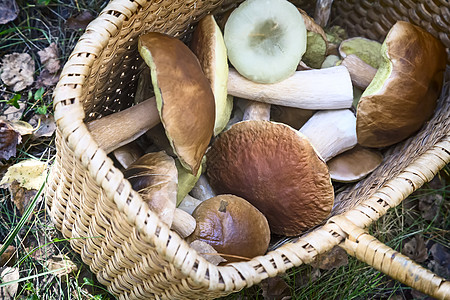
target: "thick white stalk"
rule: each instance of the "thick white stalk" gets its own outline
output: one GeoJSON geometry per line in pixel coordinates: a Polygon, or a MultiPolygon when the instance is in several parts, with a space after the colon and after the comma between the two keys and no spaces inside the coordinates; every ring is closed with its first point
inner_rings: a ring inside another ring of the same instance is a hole
{"type": "Polygon", "coordinates": [[[155,98],[153,97],[127,109],[90,122],[86,124],[90,132],[100,147],[107,153],[109,153],[122,146],[134,140],[159,123],[160,119],[156,104],[155,98]]]}
{"type": "Polygon", "coordinates": [[[256,101],[284,106],[294,107],[306,109],[315,109],[319,110],[328,109],[333,109],[350,108],[353,100],[353,90],[350,75],[346,67],[341,66],[331,67],[331,68],[302,71],[297,71],[290,77],[280,82],[272,84],[266,84],[256,83],[249,80],[240,75],[236,70],[230,68],[228,80],[228,93],[234,96],[256,101]]]}
{"type": "Polygon", "coordinates": [[[325,161],[327,161],[333,157],[355,146],[357,142],[356,129],[356,117],[349,109],[342,109],[340,110],[328,110],[316,112],[300,129],[299,131],[307,137],[316,150],[325,161]]]}

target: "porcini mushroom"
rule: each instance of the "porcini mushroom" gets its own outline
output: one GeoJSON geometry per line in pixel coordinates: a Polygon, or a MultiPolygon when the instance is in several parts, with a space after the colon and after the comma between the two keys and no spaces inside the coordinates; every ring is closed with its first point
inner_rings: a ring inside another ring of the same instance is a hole
{"type": "Polygon", "coordinates": [[[353,85],[360,89],[365,90],[369,85],[373,79],[377,71],[377,69],[364,62],[364,61],[354,54],[347,55],[342,61],[341,65],[346,67],[348,69],[353,85]]]}
{"type": "Polygon", "coordinates": [[[228,93],[234,96],[256,101],[285,106],[307,109],[330,109],[351,108],[353,97],[352,84],[349,72],[345,67],[341,66],[331,67],[332,68],[302,71],[297,71],[290,77],[280,82],[272,84],[266,84],[256,83],[246,79],[233,69],[229,69],[228,88],[228,93]]]}
{"type": "Polygon", "coordinates": [[[268,0],[264,1],[252,0],[247,0],[242,3],[230,14],[225,25],[224,38],[230,62],[241,75],[252,81],[262,83],[274,83],[285,79],[293,74],[306,49],[306,30],[303,18],[295,6],[286,0],[268,0]]]}
{"type": "Polygon", "coordinates": [[[261,211],[267,217],[272,233],[293,236],[322,222],[329,214],[333,205],[334,197],[333,189],[326,164],[316,152],[307,138],[296,130],[284,124],[265,121],[244,121],[235,124],[221,134],[213,143],[211,147],[207,152],[207,176],[212,187],[219,193],[233,194],[244,198],[261,211]]]}
{"type": "Polygon", "coordinates": [[[327,164],[329,168],[331,179],[338,182],[342,182],[346,183],[353,182],[360,180],[375,170],[381,163],[383,159],[381,152],[375,149],[365,148],[357,144],[355,147],[340,154],[328,161],[327,164]]]}
{"type": "Polygon", "coordinates": [[[220,195],[204,201],[194,210],[193,215],[197,223],[195,230],[187,239],[188,243],[197,240],[204,241],[213,247],[222,257],[226,258],[228,262],[235,262],[244,259],[250,259],[257,256],[262,255],[266,252],[270,241],[270,229],[266,217],[256,208],[244,199],[233,195],[220,195]]]}
{"type": "Polygon", "coordinates": [[[326,110],[317,112],[298,130],[308,138],[315,149],[321,156],[326,161],[343,152],[354,147],[357,143],[356,128],[356,118],[353,112],[348,109],[343,109],[339,110],[326,110]]]}
{"type": "Polygon", "coordinates": [[[184,167],[193,173],[197,174],[202,158],[213,134],[215,118],[215,108],[214,97],[208,80],[204,74],[198,60],[193,52],[181,41],[173,37],[158,32],[150,32],[139,37],[138,44],[139,52],[151,70],[151,76],[156,98],[158,110],[168,138],[174,150],[184,167]]]}
{"type": "Polygon", "coordinates": [[[446,65],[446,53],[445,48],[441,42],[423,29],[408,22],[398,21],[390,30],[381,48],[383,59],[374,78],[363,94],[359,102],[357,112],[357,135],[359,144],[368,147],[386,147],[401,141],[416,132],[433,113],[443,84],[443,78],[446,65]]]}
{"type": "Polygon", "coordinates": [[[382,60],[381,51],[381,45],[378,41],[372,40],[362,37],[352,37],[354,38],[347,39],[341,42],[339,48],[339,53],[341,57],[345,59],[347,56],[352,54],[358,57],[366,63],[376,69],[378,68],[382,60]]]}
{"type": "Polygon", "coordinates": [[[230,118],[233,105],[233,97],[227,94],[228,67],[227,52],[222,33],[215,20],[213,15],[208,15],[201,19],[196,28],[193,34],[190,47],[199,60],[201,66],[205,75],[210,82],[215,101],[215,116],[214,135],[218,134],[224,129],[230,118]]]}
{"type": "Polygon", "coordinates": [[[308,66],[316,69],[320,68],[326,56],[328,49],[328,42],[324,31],[321,26],[320,26],[304,11],[298,8],[304,20],[307,33],[307,45],[305,53],[302,57],[302,61],[308,66]]]}

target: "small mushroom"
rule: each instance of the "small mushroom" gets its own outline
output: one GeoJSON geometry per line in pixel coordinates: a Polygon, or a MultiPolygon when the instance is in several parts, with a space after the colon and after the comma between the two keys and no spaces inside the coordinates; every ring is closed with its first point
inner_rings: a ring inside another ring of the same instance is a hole
{"type": "Polygon", "coordinates": [[[268,220],[272,233],[290,236],[298,235],[305,230],[321,223],[330,213],[334,200],[334,194],[327,166],[320,156],[316,152],[307,138],[301,133],[287,125],[266,121],[244,121],[235,124],[216,138],[207,154],[207,175],[211,185],[218,194],[233,194],[244,198],[261,211],[268,220]]]}
{"type": "Polygon", "coordinates": [[[152,32],[139,36],[138,45],[139,52],[151,70],[151,76],[156,98],[157,107],[168,138],[174,150],[184,167],[193,173],[197,174],[203,156],[213,135],[215,118],[215,108],[214,95],[211,89],[209,81],[204,74],[196,56],[182,41],[162,33],[152,32]]]}
{"type": "Polygon", "coordinates": [[[275,105],[271,105],[271,121],[278,122],[286,124],[296,129],[300,129],[314,114],[317,111],[290,107],[275,105]]]}
{"type": "Polygon", "coordinates": [[[355,182],[363,178],[375,170],[381,163],[383,159],[383,156],[380,151],[373,149],[363,147],[357,144],[355,147],[338,155],[327,162],[332,180],[346,183],[355,182]]]}
{"type": "Polygon", "coordinates": [[[350,75],[346,67],[341,66],[331,67],[332,68],[302,71],[297,71],[290,77],[280,82],[272,84],[266,84],[256,83],[246,79],[233,69],[230,68],[228,82],[228,93],[234,96],[256,101],[285,106],[307,109],[330,109],[351,108],[353,97],[352,85],[350,75]]]}
{"type": "Polygon", "coordinates": [[[343,109],[339,110],[326,110],[317,112],[298,130],[305,135],[309,139],[311,143],[324,160],[327,161],[338,154],[354,147],[357,143],[356,128],[356,118],[353,112],[348,109],[343,109]]]}
{"type": "Polygon", "coordinates": [[[213,247],[217,252],[229,262],[236,262],[241,260],[250,259],[257,256],[262,255],[266,252],[270,241],[270,229],[266,217],[256,208],[244,199],[233,195],[220,195],[204,201],[193,211],[193,216],[197,222],[195,230],[187,239],[188,242],[199,240],[207,243],[213,247]]]}
{"type": "Polygon", "coordinates": [[[447,63],[445,47],[439,40],[423,29],[408,22],[398,21],[390,30],[381,48],[383,59],[374,78],[363,94],[359,102],[357,112],[357,135],[359,144],[366,147],[384,147],[392,145],[405,139],[415,133],[432,116],[443,85],[443,78],[447,63]]]}
{"type": "Polygon", "coordinates": [[[215,116],[214,135],[219,134],[225,127],[229,120],[233,106],[233,97],[227,95],[228,66],[227,55],[227,51],[221,30],[215,20],[213,15],[208,15],[201,19],[194,32],[191,42],[191,49],[198,58],[203,71],[210,82],[215,101],[215,116]]]}

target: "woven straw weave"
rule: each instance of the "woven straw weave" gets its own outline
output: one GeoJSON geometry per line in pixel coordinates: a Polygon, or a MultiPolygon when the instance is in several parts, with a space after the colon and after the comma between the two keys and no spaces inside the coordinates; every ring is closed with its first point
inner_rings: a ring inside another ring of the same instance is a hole
{"type": "MultiPolygon", "coordinates": [[[[85,122],[126,108],[132,105],[138,74],[142,66],[137,50],[137,36],[148,31],[159,31],[187,40],[197,21],[208,13],[220,14],[237,3],[232,1],[113,0],[89,26],[79,41],[65,66],[54,94],[55,118],[57,122],[57,153],[47,187],[46,202],[52,220],[95,274],[100,282],[121,299],[177,298],[184,299],[216,298],[258,283],[262,280],[285,272],[292,267],[311,262],[317,255],[328,251],[338,244],[350,254],[400,281],[437,298],[450,300],[450,283],[423,268],[371,237],[364,229],[422,185],[433,178],[438,171],[450,161],[450,67],[446,72],[444,88],[434,117],[413,137],[389,149],[382,165],[366,179],[338,193],[331,218],[322,226],[296,240],[248,262],[235,263],[217,267],[204,260],[175,233],[169,230],[146,205],[88,132],[85,122]]],[[[333,6],[331,23],[345,26],[350,34],[364,36],[381,41],[396,20],[406,20],[423,27],[441,40],[449,50],[450,6],[448,0],[421,0],[339,1],[335,0],[333,6]]],[[[316,4],[309,1],[293,1],[296,5],[311,12],[316,4]]]]}

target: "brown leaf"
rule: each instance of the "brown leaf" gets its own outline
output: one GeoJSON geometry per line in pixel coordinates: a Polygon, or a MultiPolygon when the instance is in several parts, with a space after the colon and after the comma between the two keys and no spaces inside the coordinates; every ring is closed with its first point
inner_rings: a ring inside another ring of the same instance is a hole
{"type": "Polygon", "coordinates": [[[33,76],[35,69],[35,62],[29,54],[25,53],[12,53],[4,56],[2,60],[2,65],[0,69],[0,76],[3,82],[7,85],[11,87],[14,92],[20,91],[31,85],[34,81],[33,76]]]}
{"type": "Polygon", "coordinates": [[[56,43],[51,43],[50,45],[42,50],[38,51],[38,54],[43,65],[45,70],[48,70],[49,73],[54,74],[58,72],[60,68],[60,65],[58,51],[56,43]]]}
{"type": "MultiPolygon", "coordinates": [[[[15,246],[9,245],[6,249],[4,253],[0,256],[0,267],[9,266],[15,265],[14,264],[17,258],[15,254],[16,250],[15,246]]],[[[0,247],[2,246],[0,243],[0,247]]]]}
{"type": "Polygon", "coordinates": [[[409,257],[413,260],[417,262],[423,262],[428,258],[428,254],[426,246],[423,237],[419,235],[415,235],[411,240],[404,244],[403,248],[401,252],[403,254],[409,257]]]}
{"type": "Polygon", "coordinates": [[[443,201],[444,200],[442,195],[438,194],[425,194],[419,198],[419,203],[418,207],[420,212],[423,219],[427,221],[431,221],[434,219],[439,217],[440,207],[443,201]]]}
{"type": "MultiPolygon", "coordinates": [[[[0,282],[5,283],[11,282],[19,279],[20,277],[18,268],[4,267],[5,268],[0,268],[0,282]]],[[[11,283],[4,286],[0,287],[0,296],[2,300],[10,300],[15,299],[15,295],[17,292],[18,288],[18,284],[16,281],[15,283],[11,283]]]]}
{"type": "Polygon", "coordinates": [[[60,76],[60,73],[51,73],[47,70],[45,68],[39,75],[36,81],[36,87],[38,88],[48,86],[52,86],[56,85],[59,80],[60,76]]]}
{"type": "Polygon", "coordinates": [[[311,266],[321,269],[325,270],[329,270],[343,266],[347,265],[348,263],[348,256],[345,250],[338,246],[335,246],[333,249],[326,253],[319,255],[315,261],[311,263],[311,266]]]}
{"type": "Polygon", "coordinates": [[[15,0],[1,0],[0,3],[0,24],[5,24],[16,19],[17,16],[19,12],[19,9],[17,4],[15,0]]]}
{"type": "Polygon", "coordinates": [[[23,102],[18,102],[19,106],[19,108],[17,108],[11,105],[3,112],[1,119],[5,119],[4,120],[13,122],[19,120],[22,116],[26,108],[26,104],[23,102]]]}
{"type": "Polygon", "coordinates": [[[450,248],[444,246],[438,243],[436,243],[429,249],[433,259],[428,263],[428,268],[435,273],[440,276],[444,278],[450,278],[450,248]]]}
{"type": "Polygon", "coordinates": [[[281,277],[277,276],[278,277],[270,277],[262,281],[260,285],[264,299],[271,300],[279,300],[283,299],[284,300],[291,299],[291,291],[289,285],[281,277]]]}
{"type": "Polygon", "coordinates": [[[86,10],[78,14],[73,16],[67,19],[66,24],[66,28],[76,30],[85,29],[87,26],[95,17],[92,13],[86,10]]]}
{"type": "Polygon", "coordinates": [[[307,269],[302,270],[295,274],[295,287],[298,288],[304,287],[314,282],[320,278],[321,274],[321,273],[320,269],[316,268],[312,268],[311,270],[307,269]]]}
{"type": "Polygon", "coordinates": [[[37,191],[33,189],[29,190],[21,186],[17,181],[13,181],[9,186],[9,190],[13,201],[22,216],[28,207],[31,201],[34,197],[36,195],[37,191]]]}
{"type": "Polygon", "coordinates": [[[72,261],[65,255],[61,254],[57,255],[56,255],[51,258],[47,260],[45,264],[49,271],[55,271],[53,274],[59,278],[62,279],[66,278],[66,275],[70,275],[71,273],[75,273],[78,269],[77,265],[72,261]]]}
{"type": "Polygon", "coordinates": [[[34,115],[30,120],[30,124],[37,129],[33,134],[34,138],[47,137],[51,137],[55,131],[56,129],[56,124],[53,116],[51,115],[34,115]]]}
{"type": "Polygon", "coordinates": [[[12,157],[16,156],[16,149],[17,145],[21,142],[21,137],[20,133],[15,130],[7,121],[0,120],[0,159],[3,159],[7,160],[12,157]]]}

